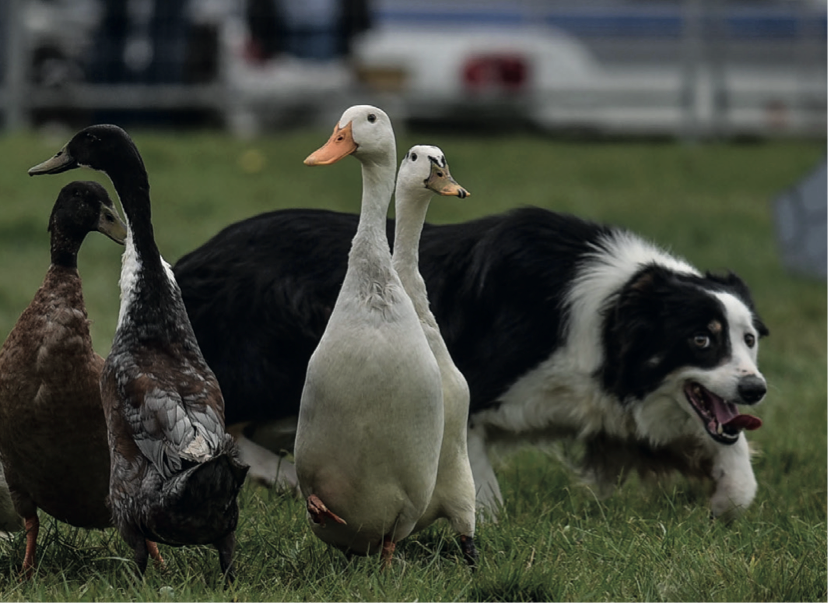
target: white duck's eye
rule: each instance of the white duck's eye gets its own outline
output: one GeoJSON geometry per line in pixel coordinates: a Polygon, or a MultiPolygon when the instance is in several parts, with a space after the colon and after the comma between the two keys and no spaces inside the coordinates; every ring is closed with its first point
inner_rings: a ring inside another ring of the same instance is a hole
{"type": "Polygon", "coordinates": [[[412,153],[410,157],[412,161],[416,161],[418,157],[416,153],[412,153]]]}
{"type": "Polygon", "coordinates": [[[744,337],[745,344],[750,348],[752,348],[755,346],[756,340],[754,335],[750,333],[747,333],[744,337]]]}
{"type": "Polygon", "coordinates": [[[377,119],[375,114],[369,114],[367,118],[370,123],[374,123],[376,120],[377,119]]]}
{"type": "Polygon", "coordinates": [[[701,349],[705,349],[709,347],[710,343],[710,339],[708,335],[702,334],[698,334],[693,337],[693,342],[695,346],[701,349]]]}

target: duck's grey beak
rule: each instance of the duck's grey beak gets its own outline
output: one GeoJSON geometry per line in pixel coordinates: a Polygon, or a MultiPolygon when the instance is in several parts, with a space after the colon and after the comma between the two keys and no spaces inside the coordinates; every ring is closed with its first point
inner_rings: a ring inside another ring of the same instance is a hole
{"type": "Polygon", "coordinates": [[[29,169],[28,172],[29,176],[48,174],[58,174],[78,167],[78,163],[68,152],[65,145],[55,156],[29,169]]]}
{"type": "Polygon", "coordinates": [[[126,239],[128,230],[126,225],[121,219],[113,208],[102,205],[97,230],[111,238],[115,242],[123,245],[126,239]]]}
{"type": "Polygon", "coordinates": [[[430,189],[436,193],[443,196],[456,196],[463,199],[471,195],[467,190],[457,183],[451,175],[448,166],[440,167],[433,163],[431,167],[430,177],[424,183],[426,188],[430,189]]]}

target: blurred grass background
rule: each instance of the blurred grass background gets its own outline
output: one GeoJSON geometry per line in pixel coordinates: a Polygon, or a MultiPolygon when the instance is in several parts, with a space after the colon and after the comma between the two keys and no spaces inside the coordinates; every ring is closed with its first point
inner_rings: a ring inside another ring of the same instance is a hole
{"type": "MultiPolygon", "coordinates": [[[[497,470],[507,502],[500,524],[481,524],[477,534],[483,567],[474,575],[465,568],[450,532],[439,526],[402,542],[393,569],[381,574],[376,560],[347,559],[316,541],[306,527],[301,503],[250,484],[243,490],[238,582],[231,588],[220,587],[215,551],[201,548],[162,549],[171,569],[165,574],[150,568],[145,583],[133,585],[126,570],[127,550],[114,530],[89,533],[53,523],[41,535],[41,567],[34,581],[19,582],[15,568],[24,554],[22,536],[0,545],[0,599],[11,600],[297,601],[360,600],[591,601],[595,600],[776,601],[827,601],[827,285],[785,273],[780,262],[771,214],[771,198],[806,174],[827,151],[824,142],[777,141],[686,146],[675,142],[571,142],[523,134],[491,135],[434,131],[398,132],[399,157],[413,143],[437,144],[444,150],[455,178],[473,193],[470,199],[435,198],[429,213],[430,222],[455,222],[531,204],[629,228],[705,270],[734,270],[751,285],[758,309],[773,334],[760,345],[760,364],[771,390],[758,412],[765,425],[749,436],[760,452],[754,464],[760,488],[754,505],[742,519],[729,526],[709,521],[705,486],[678,481],[645,490],[632,480],[610,499],[599,502],[546,452],[526,450],[505,457],[497,470]]],[[[306,168],[301,161],[328,138],[329,132],[304,130],[243,141],[219,133],[132,132],[150,174],[155,232],[161,253],[171,264],[230,223],[273,208],[316,207],[358,212],[361,186],[359,164],[350,159],[326,168],[306,168]]],[[[97,180],[113,191],[105,176],[85,169],[50,177],[28,178],[25,170],[54,154],[67,140],[28,133],[0,137],[0,333],[4,338],[37,289],[49,264],[48,216],[60,187],[75,179],[97,180]]],[[[106,356],[118,314],[120,249],[103,236],[89,235],[79,258],[95,347],[106,356]]]]}

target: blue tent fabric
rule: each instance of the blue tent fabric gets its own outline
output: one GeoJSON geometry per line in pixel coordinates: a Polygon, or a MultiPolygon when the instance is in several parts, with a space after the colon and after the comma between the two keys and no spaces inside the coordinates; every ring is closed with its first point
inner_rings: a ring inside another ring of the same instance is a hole
{"type": "Polygon", "coordinates": [[[828,166],[826,156],[810,173],[794,186],[780,194],[773,202],[777,233],[785,267],[794,272],[826,280],[828,272],[827,239],[828,229],[827,211],[828,207],[828,166]]]}

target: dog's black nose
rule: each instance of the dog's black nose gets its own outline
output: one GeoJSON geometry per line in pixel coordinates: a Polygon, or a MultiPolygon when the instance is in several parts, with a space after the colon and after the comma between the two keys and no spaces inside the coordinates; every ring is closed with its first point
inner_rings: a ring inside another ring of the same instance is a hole
{"type": "Polygon", "coordinates": [[[738,386],[738,391],[741,398],[746,404],[753,404],[759,402],[765,395],[767,390],[766,383],[762,378],[755,376],[746,376],[740,379],[738,386]]]}

